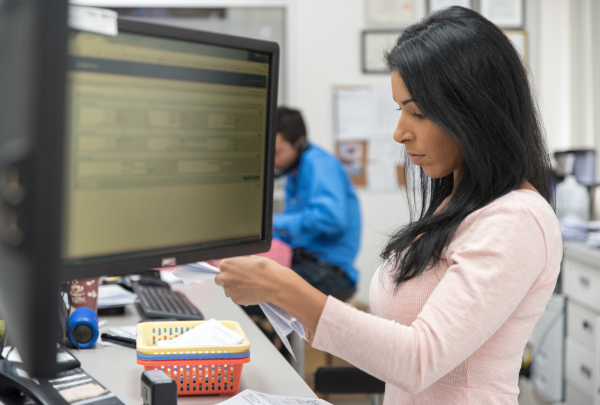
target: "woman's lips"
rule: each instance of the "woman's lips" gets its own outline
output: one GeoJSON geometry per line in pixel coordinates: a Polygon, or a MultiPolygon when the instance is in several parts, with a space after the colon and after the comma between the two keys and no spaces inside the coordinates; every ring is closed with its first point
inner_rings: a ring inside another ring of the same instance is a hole
{"type": "Polygon", "coordinates": [[[412,163],[416,165],[426,156],[424,155],[412,155],[411,153],[410,158],[412,163]]]}

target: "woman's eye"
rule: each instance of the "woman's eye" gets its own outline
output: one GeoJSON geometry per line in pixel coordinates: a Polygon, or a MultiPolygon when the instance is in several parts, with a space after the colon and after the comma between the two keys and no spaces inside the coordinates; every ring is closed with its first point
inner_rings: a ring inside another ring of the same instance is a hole
{"type": "Polygon", "coordinates": [[[413,113],[413,116],[420,120],[425,119],[425,116],[423,114],[417,113],[413,113]]]}

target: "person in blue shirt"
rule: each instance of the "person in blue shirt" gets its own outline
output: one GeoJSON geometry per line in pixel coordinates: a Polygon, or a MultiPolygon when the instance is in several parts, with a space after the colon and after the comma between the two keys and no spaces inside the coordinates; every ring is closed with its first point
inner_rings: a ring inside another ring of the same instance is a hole
{"type": "Polygon", "coordinates": [[[291,245],[293,249],[292,269],[317,289],[328,295],[344,300],[350,297],[358,279],[358,272],[354,265],[360,242],[361,222],[360,208],[354,187],[342,164],[336,157],[307,141],[306,129],[301,112],[280,106],[277,113],[277,128],[275,158],[276,175],[286,175],[285,198],[285,208],[283,213],[274,215],[273,222],[274,235],[291,245]]]}

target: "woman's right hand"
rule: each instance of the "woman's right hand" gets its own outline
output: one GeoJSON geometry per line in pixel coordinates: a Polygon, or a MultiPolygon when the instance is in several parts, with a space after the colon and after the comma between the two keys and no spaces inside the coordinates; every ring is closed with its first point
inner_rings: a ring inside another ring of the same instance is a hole
{"type": "Polygon", "coordinates": [[[216,284],[224,287],[225,292],[236,304],[245,305],[254,305],[266,302],[271,302],[275,299],[275,294],[281,290],[284,281],[290,272],[295,274],[292,270],[284,267],[272,260],[264,257],[256,256],[241,257],[226,259],[222,260],[219,265],[220,272],[215,279],[216,284]]]}

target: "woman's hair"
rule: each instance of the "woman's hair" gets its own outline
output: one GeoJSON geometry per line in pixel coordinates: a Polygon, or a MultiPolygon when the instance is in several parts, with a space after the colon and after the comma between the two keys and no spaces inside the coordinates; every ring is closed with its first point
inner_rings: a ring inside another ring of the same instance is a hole
{"type": "Polygon", "coordinates": [[[405,175],[408,188],[411,222],[393,235],[381,255],[391,266],[396,286],[419,275],[437,264],[459,225],[467,216],[498,198],[518,188],[527,179],[554,208],[551,180],[551,165],[535,101],[532,95],[525,66],[514,46],[499,28],[474,11],[459,7],[450,7],[429,16],[404,31],[393,48],[385,56],[389,70],[401,76],[411,97],[425,116],[440,127],[451,137],[462,153],[463,161],[456,185],[452,173],[442,178],[434,179],[427,177],[421,168],[413,165],[406,158],[405,175]],[[433,213],[452,192],[452,197],[438,213],[433,213]]]}

